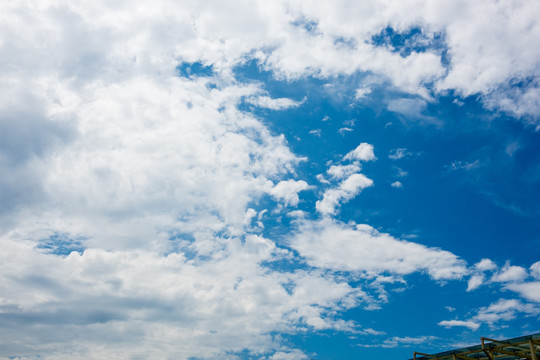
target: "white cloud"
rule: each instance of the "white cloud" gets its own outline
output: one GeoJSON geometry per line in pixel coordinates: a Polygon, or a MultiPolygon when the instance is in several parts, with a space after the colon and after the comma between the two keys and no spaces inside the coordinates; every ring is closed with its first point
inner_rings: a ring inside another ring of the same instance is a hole
{"type": "Polygon", "coordinates": [[[492,261],[490,259],[484,258],[473,266],[471,270],[472,274],[468,281],[467,291],[471,291],[476,289],[485,283],[486,283],[486,279],[485,272],[488,271],[494,271],[498,268],[496,264],[492,261]]]}
{"type": "Polygon", "coordinates": [[[270,360],[301,360],[308,359],[308,358],[304,353],[300,351],[295,349],[296,350],[286,351],[280,351],[276,352],[273,356],[268,359],[270,360]]]}
{"type": "MultiPolygon", "coordinates": [[[[87,100],[79,104],[77,114],[77,138],[41,161],[47,170],[41,177],[42,192],[47,209],[47,219],[63,231],[70,233],[81,233],[91,239],[91,246],[115,248],[159,245],[145,240],[179,227],[206,226],[204,219],[224,229],[242,228],[245,211],[249,202],[267,192],[268,180],[287,173],[298,159],[288,149],[283,137],[273,137],[257,120],[234,109],[234,105],[238,98],[254,89],[233,86],[218,90],[207,90],[204,81],[191,82],[178,78],[156,81],[137,77],[128,81],[104,87],[98,84],[81,93],[87,100]],[[127,242],[109,240],[114,233],[124,235],[127,242]],[[252,139],[248,133],[257,134],[258,139],[252,139]],[[179,224],[176,220],[179,216],[185,219],[179,224]]],[[[22,219],[28,226],[34,226],[41,213],[29,213],[22,219]]]]}
{"type": "Polygon", "coordinates": [[[361,170],[361,165],[357,162],[355,162],[355,163],[347,165],[333,165],[327,170],[327,174],[331,176],[331,178],[336,179],[342,179],[347,177],[361,170]]]}
{"type": "Polygon", "coordinates": [[[398,148],[391,150],[388,156],[389,159],[394,160],[399,160],[405,158],[415,157],[423,155],[422,154],[422,152],[412,152],[408,150],[405,148],[398,148]]]}
{"type": "Polygon", "coordinates": [[[366,143],[361,143],[359,146],[344,156],[344,160],[352,160],[369,161],[376,160],[376,158],[374,154],[374,149],[373,145],[366,143]]]}
{"type": "Polygon", "coordinates": [[[399,167],[395,166],[396,167],[393,167],[396,173],[396,176],[402,178],[408,176],[408,172],[399,167]]]}
{"type": "Polygon", "coordinates": [[[299,106],[305,101],[295,101],[291,99],[287,98],[282,98],[274,99],[267,96],[256,96],[247,98],[247,102],[256,106],[273,110],[282,110],[290,108],[294,108],[299,106]]]}
{"type": "Polygon", "coordinates": [[[318,212],[324,215],[333,215],[336,213],[337,209],[341,202],[348,201],[354,197],[362,190],[373,185],[373,181],[362,174],[356,173],[349,176],[348,178],[341,182],[339,186],[325,191],[323,195],[323,199],[316,202],[316,208],[318,212]]]}
{"type": "Polygon", "coordinates": [[[356,306],[363,293],[336,278],[319,271],[269,272],[259,262],[280,258],[284,253],[269,240],[258,236],[247,236],[244,241],[236,238],[221,239],[219,249],[208,254],[208,259],[189,256],[197,243],[186,243],[178,252],[163,256],[145,251],[109,251],[90,249],[81,254],[74,252],[65,257],[40,253],[28,243],[3,239],[0,269],[1,310],[2,348],[13,353],[29,353],[54,354],[62,357],[75,351],[89,358],[102,358],[107,353],[123,356],[158,356],[228,358],[226,352],[246,349],[269,354],[280,344],[267,333],[278,330],[293,332],[299,329],[335,329],[339,331],[349,331],[342,322],[333,318],[336,311],[356,306]],[[70,345],[49,347],[41,343],[70,345]],[[14,345],[25,339],[24,346],[14,345]]]}
{"type": "MultiPolygon", "coordinates": [[[[373,185],[373,181],[364,175],[356,172],[361,170],[360,161],[367,161],[376,160],[374,153],[374,149],[373,145],[366,143],[362,143],[344,156],[343,160],[353,162],[350,164],[344,165],[340,164],[336,165],[331,165],[326,173],[334,180],[343,180],[339,184],[325,191],[322,199],[316,202],[316,210],[324,216],[333,215],[337,213],[337,209],[340,204],[353,198],[364,189],[373,185]]],[[[321,174],[318,178],[322,183],[330,184],[321,174]]]]}
{"type": "Polygon", "coordinates": [[[503,320],[506,321],[515,319],[518,313],[523,313],[527,315],[536,315],[540,314],[540,308],[532,304],[527,304],[515,299],[500,299],[500,300],[486,307],[479,309],[478,313],[473,317],[472,321],[478,321],[493,325],[498,322],[503,320]]]}
{"type": "Polygon", "coordinates": [[[290,241],[290,246],[299,252],[311,266],[326,268],[338,271],[355,271],[369,273],[380,273],[387,272],[404,275],[419,271],[428,273],[435,280],[450,279],[461,279],[467,272],[465,263],[452,253],[435,248],[429,248],[419,244],[397,239],[387,234],[380,233],[370,226],[366,225],[358,225],[354,228],[327,218],[319,221],[298,221],[298,232],[290,241]]]}
{"type": "Polygon", "coordinates": [[[406,148],[399,148],[392,150],[388,156],[388,158],[392,159],[393,160],[398,160],[403,158],[411,154],[412,153],[408,152],[406,148]]]}
{"type": "Polygon", "coordinates": [[[538,114],[538,53],[536,47],[531,47],[540,33],[540,25],[536,23],[540,10],[534,1],[508,3],[485,0],[473,3],[461,0],[450,5],[442,1],[370,1],[352,6],[342,1],[330,3],[323,1],[308,7],[299,1],[284,1],[270,3],[224,4],[214,1],[196,5],[186,2],[162,2],[161,6],[149,7],[142,3],[114,7],[99,1],[86,5],[39,2],[37,6],[5,5],[2,12],[4,61],[3,71],[33,77],[61,64],[61,76],[83,79],[122,76],[122,71],[153,72],[174,67],[177,59],[213,65],[214,72],[230,76],[232,67],[249,57],[258,59],[265,67],[279,76],[290,78],[312,75],[323,77],[351,74],[358,71],[368,73],[378,84],[381,78],[403,91],[429,99],[432,85],[439,91],[454,90],[463,95],[482,94],[488,106],[497,106],[518,116],[538,114]],[[372,43],[371,38],[388,27],[403,33],[419,26],[425,36],[427,52],[413,51],[405,55],[395,52],[392,48],[372,43]],[[302,18],[315,23],[316,31],[311,33],[294,23],[302,18]],[[536,79],[524,87],[512,86],[511,81],[536,79]],[[449,65],[443,65],[440,47],[447,47],[449,65]],[[444,34],[443,44],[433,43],[435,33],[444,34]],[[34,27],[24,27],[30,17],[34,27]]]}
{"type": "Polygon", "coordinates": [[[350,132],[352,132],[355,131],[351,128],[347,127],[343,127],[338,130],[338,133],[343,136],[347,133],[350,132]]]}
{"type": "Polygon", "coordinates": [[[480,326],[480,324],[473,321],[449,320],[444,320],[446,321],[441,321],[437,324],[439,325],[447,328],[456,327],[464,327],[468,328],[473,331],[478,329],[480,326]]]}
{"type": "Polygon", "coordinates": [[[427,124],[430,124],[438,126],[442,126],[444,124],[441,120],[434,117],[423,114],[423,113],[427,106],[427,102],[422,99],[415,99],[403,98],[401,99],[395,99],[390,101],[387,106],[388,110],[399,114],[404,116],[408,119],[413,120],[417,120],[427,124]]]}
{"type": "Polygon", "coordinates": [[[484,283],[485,278],[484,274],[475,274],[469,278],[467,287],[467,291],[471,291],[474,290],[480,286],[484,283]]]}
{"type": "Polygon", "coordinates": [[[460,170],[469,171],[473,170],[477,168],[481,165],[479,160],[471,161],[473,162],[460,161],[456,160],[451,163],[451,164],[446,166],[445,168],[450,171],[456,171],[460,170]]]}
{"type": "Polygon", "coordinates": [[[432,336],[420,336],[418,337],[393,337],[385,340],[381,343],[377,344],[361,344],[358,346],[369,348],[388,348],[405,347],[409,347],[414,345],[425,344],[433,341],[439,338],[432,336]]]}
{"type": "Polygon", "coordinates": [[[497,269],[497,266],[492,260],[485,258],[479,262],[474,265],[475,268],[481,271],[492,271],[497,269]]]}
{"type": "MultiPolygon", "coordinates": [[[[453,88],[465,95],[481,92],[488,95],[488,104],[493,104],[501,98],[498,87],[505,88],[508,80],[513,78],[522,79],[523,74],[528,74],[537,78],[538,72],[535,51],[528,46],[533,37],[540,35],[540,27],[535,19],[540,12],[540,8],[537,3],[525,1],[517,3],[500,3],[493,1],[485,1],[470,5],[465,12],[460,12],[460,17],[445,16],[447,40],[452,58],[456,57],[452,62],[451,72],[438,84],[439,88],[453,88]],[[481,13],[476,22],[469,22],[470,16],[481,13]],[[489,44],[481,49],[475,47],[479,44],[489,44]],[[525,33],[524,28],[530,28],[530,32],[525,33]]],[[[513,99],[508,98],[507,103],[499,102],[498,106],[502,105],[503,109],[511,111],[518,115],[522,113],[534,114],[537,106],[528,106],[537,103],[537,98],[531,102],[524,99],[526,95],[522,94],[513,99]]],[[[531,93],[530,97],[536,96],[531,93]]]]}
{"type": "Polygon", "coordinates": [[[360,99],[366,98],[367,96],[371,94],[372,91],[371,88],[367,87],[363,87],[356,90],[355,95],[355,99],[359,100],[360,99]]]}
{"type": "Polygon", "coordinates": [[[530,273],[535,279],[540,280],[540,261],[539,261],[537,262],[536,262],[530,266],[530,273]]]}
{"type": "Polygon", "coordinates": [[[388,105],[388,110],[402,114],[411,117],[422,117],[422,113],[426,107],[427,104],[425,100],[421,99],[412,99],[405,98],[401,99],[392,100],[388,105]]]}
{"type": "Polygon", "coordinates": [[[309,188],[309,186],[306,182],[302,180],[298,181],[292,180],[288,180],[286,181],[281,181],[277,184],[270,190],[270,194],[275,198],[279,200],[283,200],[286,204],[294,206],[298,205],[299,199],[298,193],[309,188]]]}
{"type": "Polygon", "coordinates": [[[491,281],[496,282],[520,282],[524,280],[528,275],[527,271],[523,267],[517,266],[511,266],[508,262],[499,272],[493,275],[491,281]]]}
{"type": "Polygon", "coordinates": [[[391,186],[395,188],[402,188],[403,186],[403,185],[400,181],[396,181],[392,183],[391,182],[391,186]]]}
{"type": "Polygon", "coordinates": [[[520,294],[523,298],[540,303],[540,281],[534,281],[532,282],[528,282],[517,284],[510,284],[505,287],[508,289],[514,291],[520,294]]]}
{"type": "Polygon", "coordinates": [[[476,312],[476,315],[472,316],[469,320],[451,320],[439,322],[439,325],[447,327],[464,326],[474,330],[480,327],[482,323],[489,325],[490,328],[494,329],[498,327],[500,322],[513,320],[520,314],[527,316],[538,316],[540,313],[540,307],[534,304],[526,303],[516,299],[500,299],[488,306],[479,308],[476,312]]]}

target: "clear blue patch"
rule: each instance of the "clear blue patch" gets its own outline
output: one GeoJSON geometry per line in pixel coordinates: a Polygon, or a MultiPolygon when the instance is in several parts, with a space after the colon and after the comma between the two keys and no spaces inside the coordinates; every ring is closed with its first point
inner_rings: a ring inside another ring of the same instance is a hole
{"type": "Polygon", "coordinates": [[[40,240],[36,248],[41,250],[46,253],[51,254],[57,255],[66,256],[70,254],[74,251],[82,254],[86,248],[83,245],[84,237],[72,238],[69,234],[63,233],[56,233],[48,238],[40,240]]]}
{"type": "Polygon", "coordinates": [[[423,52],[430,51],[440,54],[443,65],[447,66],[449,62],[446,43],[445,34],[441,32],[427,34],[418,27],[414,27],[404,32],[398,32],[391,27],[387,27],[376,35],[372,36],[371,41],[375,46],[383,46],[389,48],[395,53],[399,53],[402,57],[406,57],[415,52],[419,53],[423,52]]]}
{"type": "Polygon", "coordinates": [[[178,76],[187,78],[198,77],[209,77],[214,75],[213,65],[205,65],[200,62],[195,62],[191,63],[187,62],[184,62],[176,67],[176,69],[178,76]]]}

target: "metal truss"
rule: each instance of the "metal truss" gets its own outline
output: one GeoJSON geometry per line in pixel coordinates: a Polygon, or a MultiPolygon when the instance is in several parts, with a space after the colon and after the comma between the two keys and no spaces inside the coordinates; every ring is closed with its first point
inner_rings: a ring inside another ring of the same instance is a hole
{"type": "Polygon", "coordinates": [[[497,340],[481,337],[481,345],[463,348],[431,355],[418,352],[414,352],[414,356],[412,360],[500,360],[514,360],[523,359],[540,360],[540,333],[511,339],[503,340],[497,340]]]}

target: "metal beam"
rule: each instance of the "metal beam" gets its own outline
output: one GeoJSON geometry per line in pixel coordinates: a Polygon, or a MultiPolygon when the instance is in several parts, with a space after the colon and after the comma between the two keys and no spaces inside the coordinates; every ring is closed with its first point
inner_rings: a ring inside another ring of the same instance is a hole
{"type": "Polygon", "coordinates": [[[489,340],[491,339],[483,338],[482,336],[481,341],[482,349],[486,355],[490,360],[494,360],[494,358],[493,354],[488,351],[485,346],[485,340],[489,340]]]}
{"type": "Polygon", "coordinates": [[[423,356],[432,357],[432,355],[419,352],[414,352],[413,357],[414,360],[417,360],[417,357],[415,356],[419,355],[423,356]]]}
{"type": "Polygon", "coordinates": [[[532,360],[538,360],[538,358],[536,354],[535,347],[535,343],[531,338],[529,341],[531,357],[532,360]]]}

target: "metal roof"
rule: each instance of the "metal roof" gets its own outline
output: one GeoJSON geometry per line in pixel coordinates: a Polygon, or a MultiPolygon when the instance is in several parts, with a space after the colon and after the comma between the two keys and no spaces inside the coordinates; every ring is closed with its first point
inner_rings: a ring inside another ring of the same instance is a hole
{"type": "Polygon", "coordinates": [[[535,334],[504,340],[497,340],[481,337],[481,345],[472,346],[431,355],[418,352],[414,352],[414,356],[412,360],[459,360],[464,359],[487,360],[514,360],[523,359],[540,360],[540,333],[535,334]]]}

